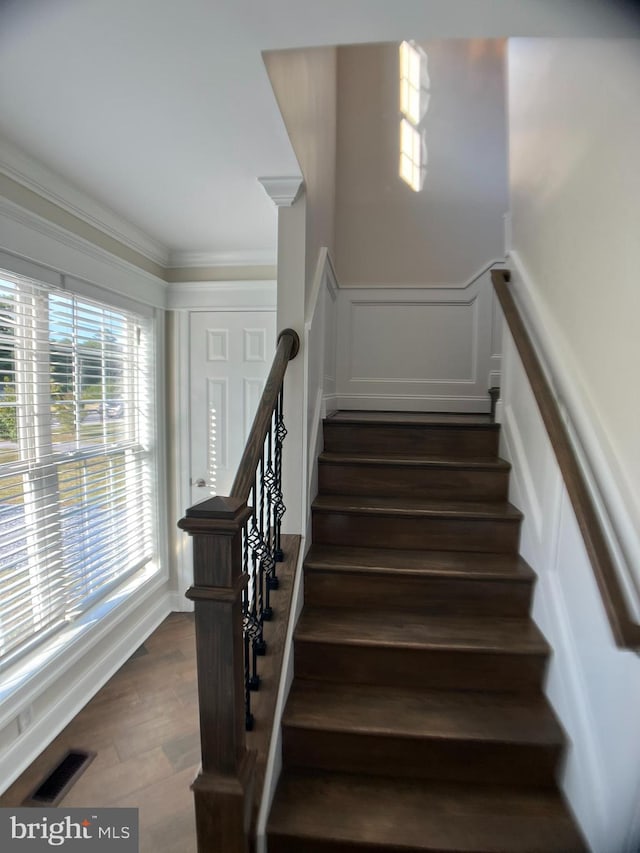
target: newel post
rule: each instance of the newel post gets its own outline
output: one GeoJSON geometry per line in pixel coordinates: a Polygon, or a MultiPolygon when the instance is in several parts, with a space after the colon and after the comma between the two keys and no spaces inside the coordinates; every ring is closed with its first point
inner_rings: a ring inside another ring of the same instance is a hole
{"type": "Polygon", "coordinates": [[[192,786],[194,792],[198,846],[199,853],[247,853],[249,825],[252,805],[255,753],[247,750],[245,736],[242,595],[248,576],[243,574],[242,530],[252,512],[244,503],[231,497],[215,497],[191,507],[178,525],[193,537],[194,565],[194,584],[185,595],[194,602],[202,762],[201,769],[192,786]]]}

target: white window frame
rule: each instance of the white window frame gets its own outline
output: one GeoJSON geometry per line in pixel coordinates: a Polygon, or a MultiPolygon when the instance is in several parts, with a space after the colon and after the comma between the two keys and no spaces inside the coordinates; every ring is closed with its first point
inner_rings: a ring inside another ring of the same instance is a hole
{"type": "MultiPolygon", "coordinates": [[[[95,604],[83,608],[81,612],[66,624],[57,624],[27,642],[14,653],[10,652],[0,671],[0,702],[4,701],[35,674],[42,672],[42,667],[69,651],[70,644],[76,643],[90,631],[95,632],[97,625],[110,613],[128,601],[144,587],[150,592],[166,581],[167,575],[164,543],[159,535],[159,496],[164,490],[151,487],[148,511],[152,526],[151,539],[154,544],[152,557],[142,565],[133,567],[102,590],[95,604]]],[[[27,416],[19,425],[18,438],[21,460],[11,465],[16,474],[28,475],[28,460],[38,456],[33,453],[34,432],[31,427],[38,407],[43,410],[39,414],[39,453],[51,448],[51,428],[49,394],[49,352],[38,351],[34,358],[44,361],[44,367],[36,375],[45,377],[44,388],[37,388],[33,381],[17,381],[18,403],[27,416]]],[[[161,480],[162,459],[158,451],[158,407],[156,398],[159,377],[158,360],[153,356],[162,333],[153,309],[135,305],[124,310],[138,311],[148,319],[151,351],[149,358],[150,380],[153,397],[149,400],[150,432],[148,438],[149,464],[146,475],[153,484],[161,480]]],[[[88,298],[118,312],[128,300],[117,297],[113,306],[106,292],[78,281],[79,287],[54,287],[35,282],[49,290],[88,298]]],[[[51,481],[40,477],[38,485],[53,494],[57,488],[57,466],[56,453],[50,453],[52,472],[51,481]]],[[[90,459],[93,451],[80,448],[63,461],[90,459]]],[[[9,271],[3,272],[5,279],[19,283],[25,278],[9,271]]],[[[41,502],[26,499],[25,511],[36,511],[41,502]]],[[[108,457],[110,451],[103,445],[96,452],[108,457]]],[[[115,443],[111,453],[122,454],[124,449],[115,443]]],[[[30,558],[30,568],[37,578],[38,569],[30,558]]],[[[30,368],[16,364],[17,373],[30,368]]],[[[61,278],[64,285],[73,284],[73,280],[61,278]]],[[[29,553],[35,553],[35,547],[28,547],[29,553]]]]}

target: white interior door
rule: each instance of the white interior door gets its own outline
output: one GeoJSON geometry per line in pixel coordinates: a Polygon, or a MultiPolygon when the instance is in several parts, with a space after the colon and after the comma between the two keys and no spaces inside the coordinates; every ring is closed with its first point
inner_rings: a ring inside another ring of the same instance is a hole
{"type": "Polygon", "coordinates": [[[192,312],[190,316],[190,425],[191,487],[192,504],[201,501],[214,494],[228,495],[232,484],[274,354],[276,318],[275,311],[192,312]]]}

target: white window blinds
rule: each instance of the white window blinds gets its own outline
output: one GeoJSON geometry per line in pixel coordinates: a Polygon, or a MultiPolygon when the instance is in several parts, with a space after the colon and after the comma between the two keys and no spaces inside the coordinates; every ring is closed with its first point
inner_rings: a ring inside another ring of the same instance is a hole
{"type": "Polygon", "coordinates": [[[126,577],[153,559],[153,430],[152,334],[151,319],[0,271],[0,666],[5,665],[89,608],[126,577]]]}

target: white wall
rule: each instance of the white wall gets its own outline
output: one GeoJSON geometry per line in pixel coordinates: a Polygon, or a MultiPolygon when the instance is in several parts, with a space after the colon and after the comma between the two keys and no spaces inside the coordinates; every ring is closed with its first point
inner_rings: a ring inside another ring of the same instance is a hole
{"type": "Polygon", "coordinates": [[[287,512],[283,520],[283,531],[291,533],[304,533],[303,462],[304,432],[302,402],[304,395],[304,330],[307,304],[310,300],[317,260],[322,247],[332,248],[334,240],[336,107],[336,75],[337,57],[335,47],[304,50],[277,51],[264,54],[265,62],[277,100],[304,178],[304,192],[291,208],[281,207],[279,211],[278,234],[278,329],[292,327],[300,336],[302,352],[289,366],[285,380],[285,422],[289,432],[284,446],[283,481],[287,512]]]}
{"type": "MultiPolygon", "coordinates": [[[[638,270],[640,263],[640,41],[599,39],[581,40],[513,39],[509,42],[508,75],[513,290],[533,337],[544,353],[549,376],[579,451],[616,550],[617,563],[631,590],[640,580],[640,451],[637,437],[640,417],[637,370],[640,359],[638,270]]],[[[525,513],[521,550],[539,575],[533,614],[554,648],[547,690],[572,742],[563,778],[566,793],[596,853],[636,853],[640,844],[640,725],[640,658],[616,648],[560,473],[511,342],[508,338],[503,355],[504,454],[513,461],[512,499],[525,513]]]]}
{"type": "Polygon", "coordinates": [[[323,448],[323,418],[340,404],[337,398],[337,363],[338,283],[330,253],[323,247],[318,259],[310,301],[307,311],[304,338],[306,451],[305,460],[305,535],[307,543],[311,544],[311,504],[318,492],[318,457],[323,448]]]}
{"type": "Polygon", "coordinates": [[[304,418],[303,403],[305,390],[304,365],[304,349],[305,287],[307,200],[304,193],[290,208],[283,207],[279,209],[278,230],[277,328],[278,332],[287,327],[294,329],[300,337],[301,351],[289,364],[285,375],[284,394],[284,412],[286,428],[288,432],[283,448],[283,466],[282,477],[284,500],[287,510],[282,521],[282,528],[284,533],[301,534],[304,529],[303,509],[304,463],[304,418]]]}
{"type": "Polygon", "coordinates": [[[594,853],[637,853],[640,843],[640,814],[635,812],[640,795],[640,658],[632,652],[619,650],[615,644],[577,523],[552,449],[525,374],[510,335],[506,331],[503,352],[501,455],[513,463],[509,499],[524,512],[520,551],[538,575],[532,615],[553,648],[546,689],[549,698],[567,734],[570,745],[562,775],[563,789],[594,853]]]}
{"type": "Polygon", "coordinates": [[[427,55],[430,99],[421,125],[424,129],[427,155],[426,175],[421,192],[414,192],[399,176],[399,64],[398,43],[343,47],[338,50],[338,122],[336,212],[336,269],[343,286],[359,284],[459,286],[504,251],[504,215],[508,207],[504,63],[505,43],[501,40],[451,40],[418,42],[427,55]]]}
{"type": "MultiPolygon", "coordinates": [[[[306,295],[310,293],[317,259],[322,246],[333,250],[335,226],[334,222],[335,200],[337,52],[335,47],[269,52],[264,55],[266,67],[295,153],[304,177],[306,196],[306,238],[307,252],[305,266],[306,295]]],[[[301,335],[302,327],[296,329],[301,335]]]]}
{"type": "Polygon", "coordinates": [[[640,584],[640,444],[638,440],[640,340],[637,327],[640,314],[640,238],[640,40],[582,40],[514,39],[509,43],[509,90],[511,201],[514,257],[523,289],[538,307],[546,334],[567,377],[563,396],[570,411],[579,408],[583,416],[574,415],[582,442],[593,449],[595,473],[608,505],[617,507],[614,514],[630,565],[636,567],[636,579],[640,584]]]}

